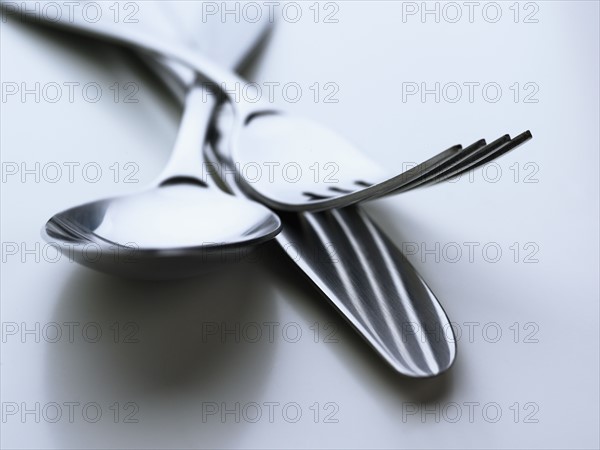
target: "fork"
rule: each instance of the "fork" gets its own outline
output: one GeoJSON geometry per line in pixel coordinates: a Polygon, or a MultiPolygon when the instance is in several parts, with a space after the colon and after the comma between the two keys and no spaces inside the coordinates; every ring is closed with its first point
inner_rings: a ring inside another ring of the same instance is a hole
{"type": "MultiPolygon", "coordinates": [[[[131,27],[116,27],[112,24],[102,23],[95,24],[84,20],[51,20],[46,17],[27,14],[25,1],[19,6],[12,2],[0,1],[0,6],[7,12],[20,13],[23,19],[98,37],[127,46],[144,53],[160,57],[168,57],[189,67],[201,75],[215,92],[227,99],[234,112],[232,125],[229,132],[231,139],[218,158],[225,161],[248,165],[263,164],[265,168],[284,157],[301,167],[301,176],[292,182],[260,176],[257,180],[250,180],[243,171],[238,171],[239,186],[248,195],[277,210],[302,211],[318,211],[343,207],[433,180],[443,170],[444,176],[453,176],[450,167],[461,170],[464,166],[475,167],[471,145],[466,153],[454,147],[429,159],[415,168],[397,175],[384,171],[366,155],[336,133],[312,121],[298,118],[274,109],[270,102],[252,103],[242,97],[238,100],[227,88],[247,83],[231,70],[222,67],[189,48],[169,44],[158,36],[140,33],[131,27]],[[333,167],[338,166],[335,181],[327,177],[314,177],[310,167],[333,167]]],[[[483,147],[477,154],[480,161],[490,157],[497,148],[483,147]]]]}

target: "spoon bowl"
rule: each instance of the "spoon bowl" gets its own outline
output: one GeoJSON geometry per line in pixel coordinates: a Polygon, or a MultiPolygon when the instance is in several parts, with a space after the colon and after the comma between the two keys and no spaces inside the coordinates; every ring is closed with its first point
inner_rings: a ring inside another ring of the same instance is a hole
{"type": "Polygon", "coordinates": [[[210,188],[187,183],[180,183],[160,187],[136,194],[95,201],[66,210],[53,216],[46,224],[42,232],[45,239],[58,246],[61,252],[71,260],[104,272],[142,279],[166,279],[195,276],[241,260],[256,246],[272,238],[279,232],[281,225],[278,217],[265,208],[255,203],[246,201],[210,188]]]}

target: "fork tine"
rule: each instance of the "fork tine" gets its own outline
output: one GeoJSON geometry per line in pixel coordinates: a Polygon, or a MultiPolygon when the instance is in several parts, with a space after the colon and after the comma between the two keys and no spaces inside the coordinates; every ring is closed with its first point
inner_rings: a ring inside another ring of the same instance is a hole
{"type": "Polygon", "coordinates": [[[455,172],[458,167],[462,167],[462,163],[475,157],[475,155],[486,155],[510,141],[510,137],[507,133],[486,146],[485,140],[481,140],[474,143],[457,154],[453,161],[449,161],[448,164],[444,164],[426,174],[410,183],[400,187],[395,193],[402,193],[416,188],[425,186],[430,184],[434,184],[444,178],[446,174],[455,172]]]}
{"type": "Polygon", "coordinates": [[[471,170],[481,166],[513,150],[532,138],[532,133],[528,130],[517,136],[500,147],[493,150],[474,154],[458,165],[451,171],[445,173],[438,179],[430,183],[426,183],[429,185],[436,184],[443,181],[455,178],[471,170]]]}
{"type": "Polygon", "coordinates": [[[406,171],[389,181],[402,179],[402,182],[397,184],[394,190],[381,195],[374,196],[373,198],[378,198],[384,196],[402,192],[403,188],[424,179],[429,179],[430,176],[434,176],[446,168],[453,167],[456,162],[461,160],[466,154],[471,154],[479,148],[487,143],[482,139],[463,149],[461,145],[456,145],[438,154],[426,161],[406,171]]]}
{"type": "Polygon", "coordinates": [[[486,164],[491,161],[498,158],[503,155],[515,149],[533,137],[531,132],[528,130],[514,138],[502,148],[487,157],[480,160],[473,164],[470,169],[476,168],[486,164]]]}
{"type": "Polygon", "coordinates": [[[437,154],[425,161],[412,168],[401,173],[399,177],[401,178],[405,178],[399,186],[400,187],[412,182],[413,180],[451,160],[456,157],[457,154],[465,151],[467,149],[462,149],[462,145],[455,145],[437,154]]]}
{"type": "MultiPolygon", "coordinates": [[[[486,147],[486,141],[482,139],[475,142],[464,149],[455,151],[453,155],[442,161],[438,164],[427,167],[418,171],[398,185],[396,189],[385,195],[401,193],[412,189],[424,183],[434,179],[445,172],[450,170],[464,159],[473,154],[482,148],[486,147]]],[[[510,140],[508,135],[501,137],[500,139],[510,140]]],[[[424,166],[425,162],[411,170],[424,166]]]]}
{"type": "MultiPolygon", "coordinates": [[[[399,174],[385,181],[375,185],[362,181],[356,181],[355,184],[366,188],[363,192],[374,186],[382,193],[372,192],[368,199],[370,200],[382,197],[395,192],[398,188],[408,184],[428,173],[440,166],[446,167],[447,163],[455,160],[457,154],[464,152],[461,145],[455,145],[437,154],[416,166],[399,174]]],[[[304,195],[313,195],[305,192],[304,195]]]]}

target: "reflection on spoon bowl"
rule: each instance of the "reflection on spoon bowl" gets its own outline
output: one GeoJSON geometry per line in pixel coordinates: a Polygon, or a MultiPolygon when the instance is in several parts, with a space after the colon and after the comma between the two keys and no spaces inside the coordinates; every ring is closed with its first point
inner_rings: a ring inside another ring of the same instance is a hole
{"type": "Polygon", "coordinates": [[[97,270],[118,275],[147,279],[159,279],[180,278],[202,274],[229,263],[239,261],[257,245],[273,238],[281,230],[281,223],[277,215],[261,205],[206,187],[184,183],[166,185],[137,194],[92,202],[58,213],[49,220],[42,231],[44,238],[55,245],[70,259],[97,270]]]}

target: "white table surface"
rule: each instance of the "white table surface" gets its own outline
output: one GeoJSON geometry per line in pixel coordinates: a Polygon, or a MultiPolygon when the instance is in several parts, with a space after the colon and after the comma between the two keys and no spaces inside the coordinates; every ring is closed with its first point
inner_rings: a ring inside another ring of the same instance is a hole
{"type": "Polygon", "coordinates": [[[489,24],[477,9],[472,23],[408,16],[402,22],[402,2],[341,2],[335,24],[313,23],[307,3],[302,6],[305,16],[296,24],[281,21],[252,76],[256,82],[299,83],[304,96],[292,105],[276,90],[277,104],[337,129],[382,164],[399,168],[451,145],[532,129],[534,141],[498,161],[487,173],[373,203],[367,208],[397,244],[411,250],[409,257],[437,295],[460,333],[457,361],[448,374],[431,380],[412,380],[397,375],[384,364],[274,245],[262,262],[196,280],[167,283],[127,282],[89,271],[56,256],[40,239],[40,228],[53,213],[91,199],[131,192],[154,179],[166,161],[176,133],[181,108],[138,62],[131,61],[123,51],[12,21],[1,24],[1,86],[75,82],[100,84],[104,93],[97,103],[88,102],[76,88],[72,104],[65,95],[56,103],[11,95],[1,102],[2,212],[1,352],[2,448],[525,448],[599,448],[598,170],[599,164],[599,67],[598,2],[536,2],[538,23],[514,23],[510,2],[501,2],[502,20],[489,24]],[[402,82],[453,87],[447,83],[498,83],[503,96],[493,104],[477,89],[472,103],[465,96],[457,103],[414,96],[402,100],[402,82]],[[336,82],[338,103],[314,102],[310,85],[336,82]],[[122,93],[126,82],[136,83],[138,103],[115,102],[110,86],[118,82],[122,93]],[[238,343],[233,336],[206,339],[206,324],[247,330],[238,343]],[[24,164],[34,172],[24,178],[7,172],[24,164]],[[136,165],[135,183],[124,183],[130,162],[136,165]],[[323,342],[327,326],[336,328],[335,342],[323,342]],[[256,343],[249,337],[256,323],[264,334],[256,343]],[[266,322],[276,322],[273,340],[268,339],[266,322]],[[535,85],[537,103],[523,102],[535,85]],[[66,164],[78,162],[70,182],[66,164]],[[103,175],[94,184],[94,167],[100,167],[103,175]],[[519,83],[520,99],[514,102],[514,83],[519,83]],[[496,248],[503,250],[498,262],[491,262],[496,248]],[[103,334],[97,343],[91,342],[98,327],[103,334]],[[56,164],[64,170],[54,184],[56,164]],[[55,343],[56,323],[63,334],[55,343]],[[257,404],[263,416],[255,423],[257,404]],[[315,343],[315,322],[321,333],[315,343]],[[470,260],[468,245],[476,246],[470,260]],[[56,421],[57,403],[62,417],[56,421]]]}

